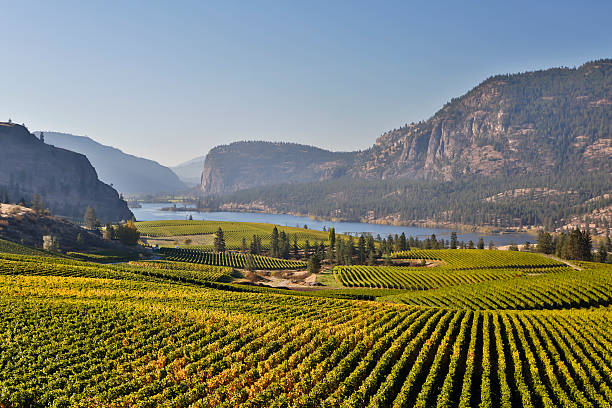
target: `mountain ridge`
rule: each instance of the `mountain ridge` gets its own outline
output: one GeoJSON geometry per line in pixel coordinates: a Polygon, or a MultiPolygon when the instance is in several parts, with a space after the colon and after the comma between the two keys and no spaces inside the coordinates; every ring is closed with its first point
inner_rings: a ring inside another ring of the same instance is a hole
{"type": "Polygon", "coordinates": [[[0,142],[2,146],[0,150],[0,199],[5,202],[31,201],[36,193],[42,197],[46,205],[53,213],[81,220],[88,205],[94,208],[100,221],[118,221],[130,219],[133,215],[115,189],[99,180],[96,171],[85,155],[47,144],[29,132],[25,126],[11,123],[0,123],[0,142]]]}
{"type": "MultiPolygon", "coordinates": [[[[187,188],[174,172],[169,168],[162,165],[155,161],[126,153],[115,147],[102,144],[87,136],[81,136],[58,132],[43,131],[47,143],[86,155],[96,170],[101,180],[112,185],[123,194],[162,193],[170,193],[184,190],[187,188]]],[[[37,130],[35,134],[39,136],[41,132],[37,130]]]]}
{"type": "MultiPolygon", "coordinates": [[[[241,172],[234,172],[224,163],[235,161],[228,153],[228,145],[236,158],[248,159],[248,151],[240,151],[242,141],[213,148],[206,157],[203,173],[202,189],[205,195],[231,192],[263,185],[327,180],[347,176],[370,179],[421,179],[454,180],[469,174],[488,177],[549,174],[570,167],[576,169],[612,171],[612,87],[612,59],[590,61],[576,68],[557,68],[513,74],[491,76],[461,96],[452,99],[427,120],[410,124],[381,134],[371,148],[358,152],[346,152],[348,160],[329,161],[325,172],[318,173],[316,177],[291,178],[287,175],[299,169],[289,169],[286,158],[273,152],[258,152],[259,156],[266,156],[268,160],[241,172]],[[280,160],[286,163],[284,170],[275,177],[255,181],[249,172],[270,173],[280,160]]],[[[272,147],[266,142],[257,142],[263,147],[272,147]]]]}

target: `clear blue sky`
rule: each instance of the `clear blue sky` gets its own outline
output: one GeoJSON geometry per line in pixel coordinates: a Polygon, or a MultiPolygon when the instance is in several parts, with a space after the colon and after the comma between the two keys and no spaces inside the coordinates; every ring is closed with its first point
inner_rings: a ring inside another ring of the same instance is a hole
{"type": "Polygon", "coordinates": [[[161,2],[63,1],[9,1],[2,5],[0,80],[0,120],[12,119],[34,130],[50,130],[85,135],[128,152],[171,165],[205,154],[213,146],[238,140],[281,140],[311,144],[334,150],[367,149],[383,131],[427,118],[452,97],[459,96],[492,74],[524,71],[559,66],[577,66],[589,60],[612,57],[612,1],[531,1],[479,2],[405,1],[391,2],[325,1],[161,2]]]}

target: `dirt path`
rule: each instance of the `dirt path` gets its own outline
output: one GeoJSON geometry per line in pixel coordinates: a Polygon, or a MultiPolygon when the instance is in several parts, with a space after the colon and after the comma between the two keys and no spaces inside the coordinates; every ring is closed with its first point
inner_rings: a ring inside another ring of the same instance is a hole
{"type": "Polygon", "coordinates": [[[544,254],[540,254],[542,255],[549,258],[563,263],[567,265],[573,269],[578,271],[582,271],[584,269],[583,268],[577,265],[570,262],[570,261],[559,258],[553,255],[544,254]]]}

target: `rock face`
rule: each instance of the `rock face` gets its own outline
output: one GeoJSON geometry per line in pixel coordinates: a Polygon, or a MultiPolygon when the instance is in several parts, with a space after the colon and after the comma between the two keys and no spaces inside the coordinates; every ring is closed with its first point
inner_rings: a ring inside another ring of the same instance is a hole
{"type": "Polygon", "coordinates": [[[99,180],[96,171],[84,155],[45,144],[27,130],[24,126],[7,123],[0,123],[0,200],[15,202],[24,199],[29,202],[35,194],[39,194],[44,200],[46,206],[55,214],[81,219],[87,207],[90,206],[94,208],[100,221],[117,221],[130,219],[133,215],[127,206],[126,202],[120,198],[116,190],[99,180]]]}
{"type": "MultiPolygon", "coordinates": [[[[154,161],[127,154],[116,148],[101,144],[87,137],[55,132],[44,132],[46,143],[85,155],[94,167],[100,179],[104,182],[112,185],[117,191],[126,194],[135,194],[148,193],[152,194],[177,192],[187,188],[170,169],[154,161]]],[[[34,132],[39,136],[41,132],[34,132]]]]}
{"type": "Polygon", "coordinates": [[[205,194],[215,194],[231,192],[257,186],[284,183],[302,183],[328,179],[343,176],[352,163],[356,153],[332,152],[314,147],[290,143],[254,142],[238,142],[228,145],[218,146],[211,150],[205,159],[202,177],[202,189],[205,194]]]}
{"type": "Polygon", "coordinates": [[[577,69],[558,69],[492,77],[463,96],[448,103],[428,121],[410,125],[385,133],[372,148],[362,154],[351,172],[354,176],[372,178],[424,178],[452,180],[467,174],[491,176],[547,174],[560,169],[601,170],[612,172],[612,60],[603,60],[586,64],[577,69]]]}
{"type": "Polygon", "coordinates": [[[212,149],[205,162],[202,184],[204,193],[222,193],[267,184],[316,181],[348,175],[355,178],[376,180],[408,178],[415,179],[455,180],[465,175],[496,177],[524,175],[543,175],[568,171],[585,171],[612,172],[612,59],[589,62],[578,68],[558,68],[541,71],[491,77],[464,95],[449,102],[429,120],[395,129],[382,135],[373,147],[363,152],[337,154],[301,146],[292,149],[290,155],[277,144],[253,143],[237,143],[212,149]]]}

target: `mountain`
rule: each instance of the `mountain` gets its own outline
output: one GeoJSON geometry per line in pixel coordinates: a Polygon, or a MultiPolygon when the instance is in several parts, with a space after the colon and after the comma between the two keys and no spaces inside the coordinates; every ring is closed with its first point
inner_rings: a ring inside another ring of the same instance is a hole
{"type": "Polygon", "coordinates": [[[339,177],[345,174],[347,169],[352,165],[356,153],[333,152],[314,147],[292,143],[245,141],[219,146],[212,149],[206,157],[201,182],[202,189],[205,194],[214,194],[225,193],[262,185],[285,183],[302,183],[339,177]]]}
{"type": "MultiPolygon", "coordinates": [[[[83,154],[88,158],[98,173],[101,180],[111,185],[120,192],[126,194],[153,193],[169,193],[186,189],[186,187],[170,169],[154,161],[127,154],[118,149],[101,144],[87,137],[55,132],[45,132],[44,136],[47,143],[69,150],[83,154]]],[[[40,136],[40,131],[34,133],[40,136]]]]}
{"type": "Polygon", "coordinates": [[[82,219],[87,206],[93,206],[100,221],[116,221],[130,219],[133,215],[115,189],[99,180],[95,170],[85,155],[46,144],[29,132],[25,126],[9,123],[0,123],[0,199],[5,202],[14,202],[24,200],[31,201],[35,193],[41,195],[47,207],[55,214],[82,219]]]}
{"type": "Polygon", "coordinates": [[[182,182],[189,186],[196,186],[201,183],[201,179],[203,164],[205,160],[205,156],[201,156],[170,168],[177,175],[182,182]]]}
{"type": "Polygon", "coordinates": [[[453,180],[469,174],[491,177],[496,176],[550,174],[560,171],[612,171],[612,64],[612,60],[602,60],[585,64],[577,69],[561,68],[510,75],[499,75],[488,79],[461,97],[449,102],[429,120],[390,131],[381,136],[373,147],[361,155],[350,172],[353,176],[373,179],[400,178],[453,180]]]}
{"type": "MultiPolygon", "coordinates": [[[[420,225],[475,225],[500,228],[535,225],[553,228],[570,225],[592,226],[599,233],[612,232],[608,216],[612,210],[612,60],[600,60],[587,63],[577,68],[557,68],[541,71],[491,77],[461,97],[453,99],[428,120],[389,131],[378,138],[374,146],[365,151],[346,154],[351,158],[337,166],[329,165],[318,181],[302,184],[263,177],[258,186],[233,179],[229,163],[245,160],[248,156],[242,151],[233,151],[220,158],[213,149],[207,158],[204,172],[228,187],[211,189],[203,182],[204,193],[223,192],[249,187],[245,190],[222,196],[206,196],[210,208],[275,211],[333,218],[420,225]]],[[[258,162],[253,169],[261,174],[272,172],[280,157],[258,162]]],[[[297,172],[301,165],[287,160],[283,164],[286,173],[297,172]]]]}

